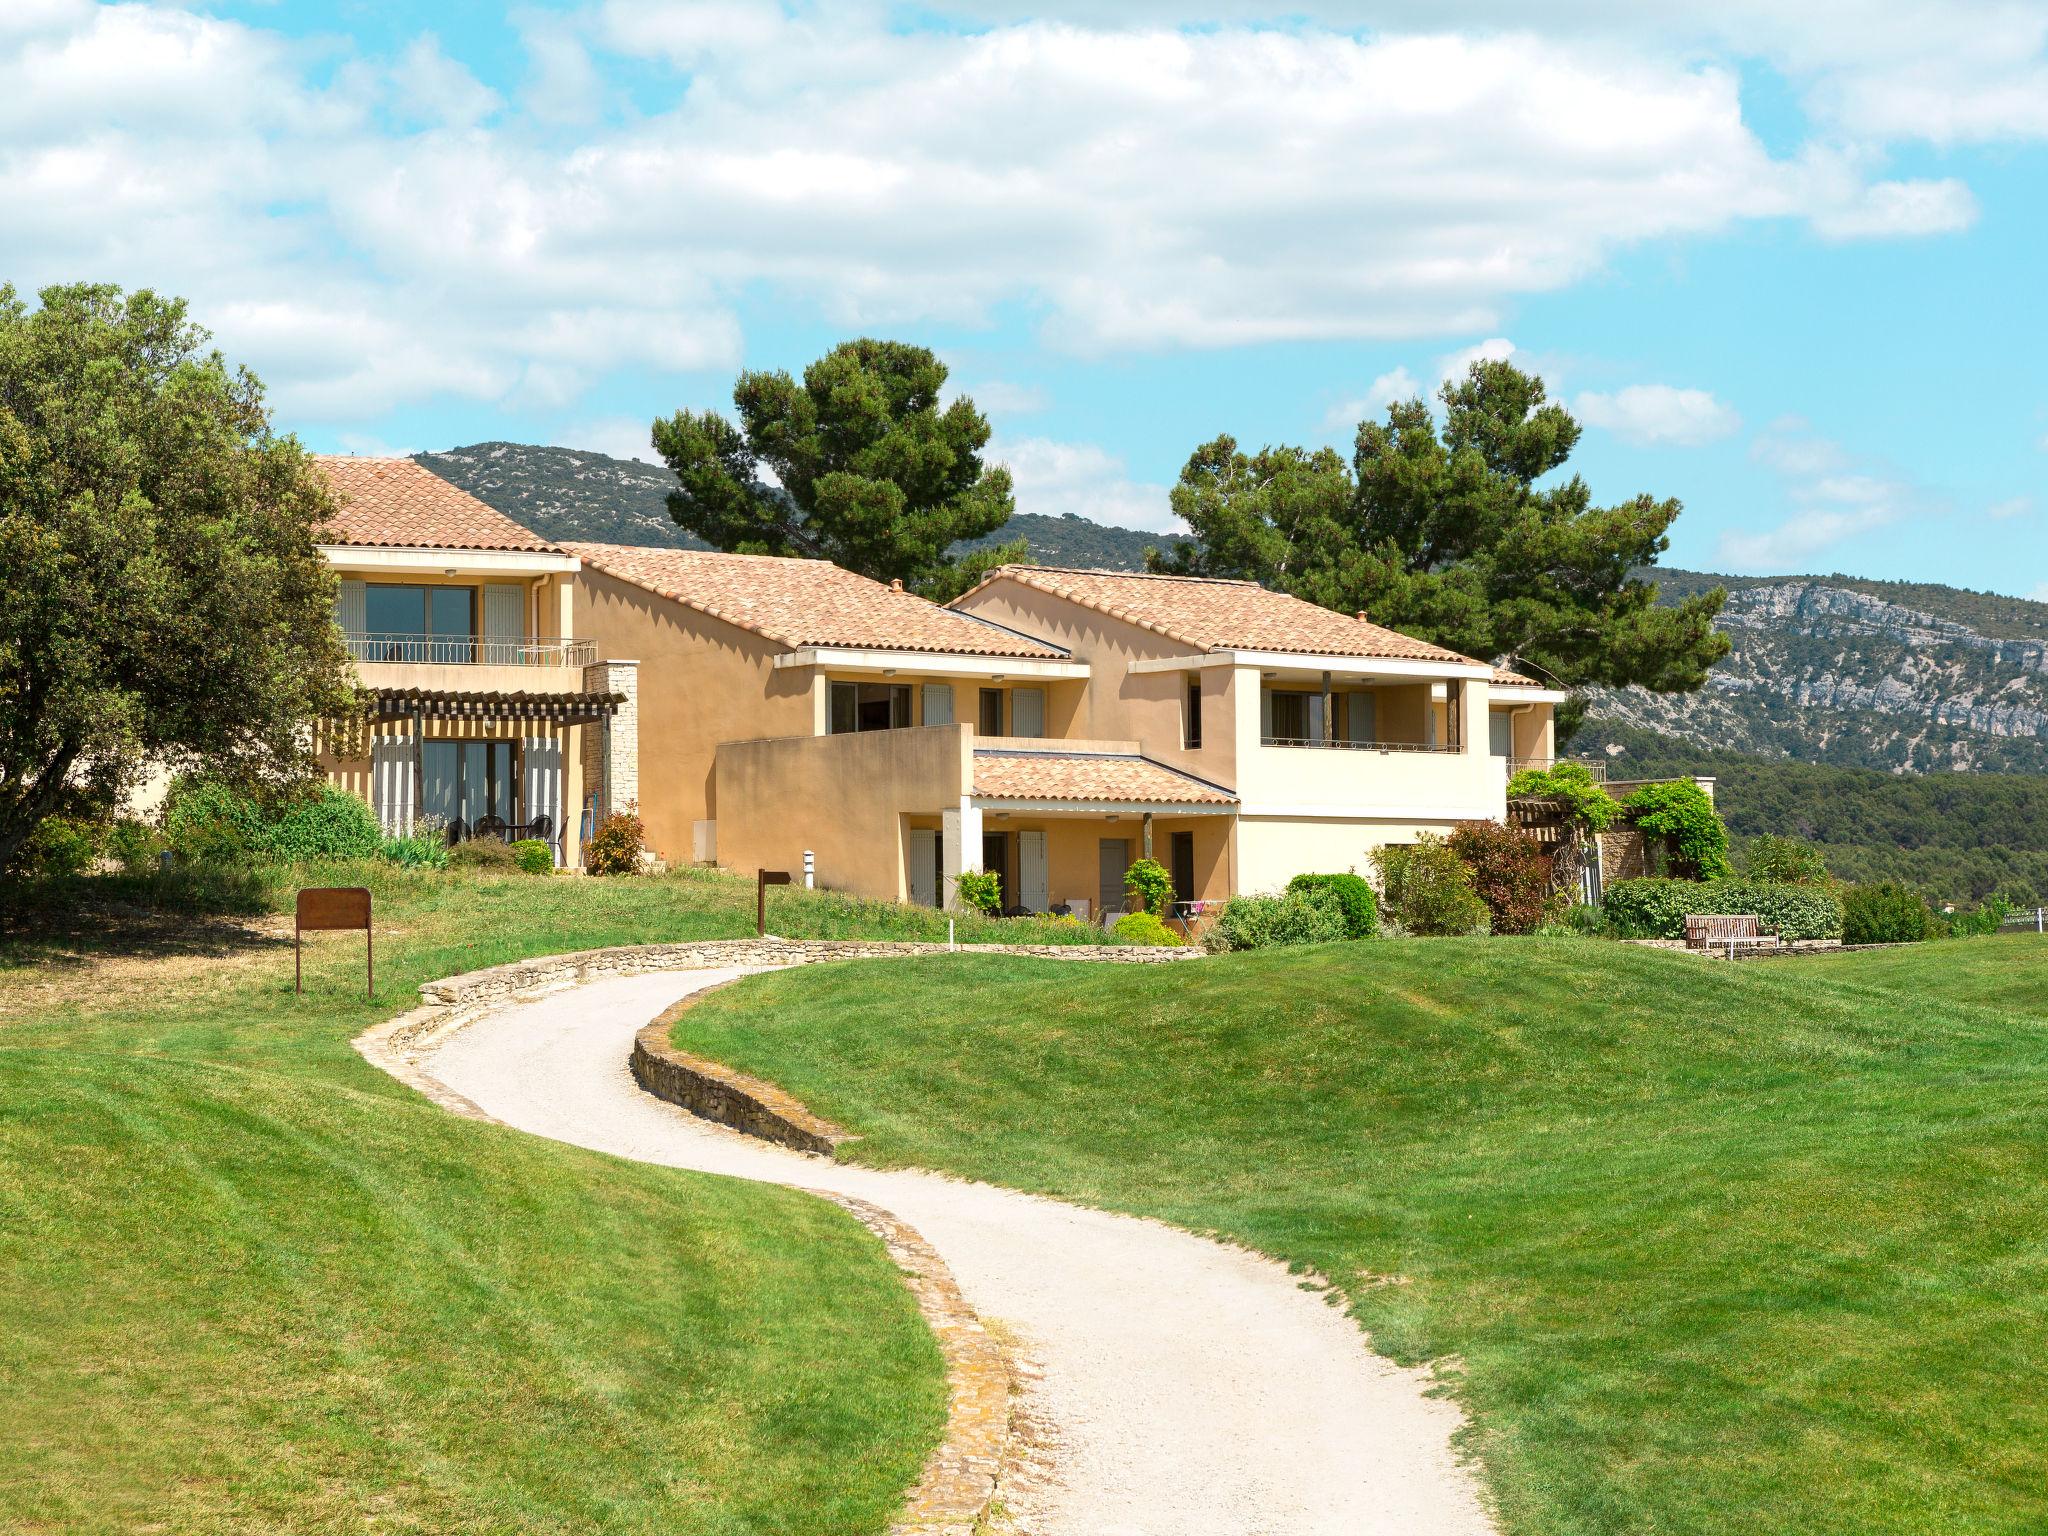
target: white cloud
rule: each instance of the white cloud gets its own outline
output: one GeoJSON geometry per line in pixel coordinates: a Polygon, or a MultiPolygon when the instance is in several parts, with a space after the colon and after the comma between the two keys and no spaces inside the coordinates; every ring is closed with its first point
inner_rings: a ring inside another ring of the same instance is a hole
{"type": "Polygon", "coordinates": [[[1050,402],[1046,391],[1038,386],[993,379],[963,387],[957,393],[970,397],[982,413],[992,419],[1006,415],[1032,414],[1045,410],[1050,402]]]}
{"type": "Polygon", "coordinates": [[[1841,240],[1869,238],[1925,236],[1964,230],[1976,221],[1977,201],[1967,186],[1955,179],[1938,181],[1885,181],[1864,186],[1835,206],[1821,208],[1814,217],[1815,228],[1826,238],[1841,240]]]}
{"type": "Polygon", "coordinates": [[[1744,574],[1775,574],[1794,570],[1811,556],[1854,538],[1913,517],[1938,515],[1943,509],[1939,499],[1889,464],[1854,461],[1839,445],[1816,434],[1808,422],[1790,417],[1774,421],[1752,446],[1752,458],[1780,474],[1792,513],[1775,527],[1757,531],[1729,530],[1719,540],[1719,560],[1730,569],[1744,574]]]}
{"type": "Polygon", "coordinates": [[[634,459],[658,466],[662,461],[651,445],[651,421],[633,417],[613,416],[594,419],[565,426],[554,433],[552,440],[555,446],[603,453],[620,459],[634,459]]]}
{"type": "MultiPolygon", "coordinates": [[[[533,70],[519,115],[427,35],[387,57],[346,56],[171,4],[15,3],[0,26],[0,267],[27,285],[89,273],[189,294],[199,317],[274,385],[279,408],[340,423],[434,395],[566,405],[606,368],[723,369],[739,359],[735,296],[758,285],[843,327],[983,322],[1008,305],[1040,312],[1054,343],[1086,352],[1301,339],[1487,336],[1516,297],[1572,284],[1623,250],[1763,219],[1802,219],[1834,238],[1955,228],[1970,212],[1958,183],[1875,181],[1882,157],[1852,147],[1774,157],[1744,122],[1739,74],[1593,0],[1546,38],[1527,34],[1522,12],[1406,15],[1409,25],[1473,25],[1470,34],[1342,33],[1301,25],[1181,30],[1097,13],[1086,26],[1029,20],[982,29],[901,29],[870,8],[617,0],[565,16],[520,15],[533,70]],[[672,104],[567,133],[535,132],[532,119],[588,123],[617,52],[675,70],[672,104]]],[[[1781,44],[1791,58],[1819,32],[1807,28],[1781,44]]]]}
{"type": "Polygon", "coordinates": [[[1654,384],[1629,386],[1612,393],[1582,391],[1573,402],[1573,410],[1583,422],[1612,432],[1628,442],[1643,446],[1699,446],[1734,434],[1741,426],[1739,414],[1707,391],[1654,384]]]}
{"type": "Polygon", "coordinates": [[[2039,584],[2028,594],[2031,600],[2039,602],[2048,602],[2048,581],[2039,584]]]}
{"type": "Polygon", "coordinates": [[[2036,501],[2031,495],[2019,495],[1995,503],[1987,508],[1987,516],[1996,521],[2006,521],[2031,514],[2035,509],[2036,501]]]}
{"type": "Polygon", "coordinates": [[[1328,432],[1349,434],[1360,422],[1379,417],[1392,403],[1424,396],[1425,389],[1404,365],[1376,377],[1361,396],[1335,403],[1326,414],[1323,425],[1328,432]]]}
{"type": "Polygon", "coordinates": [[[1015,483],[1016,511],[1056,517],[1071,514],[1109,525],[1163,532],[1185,532],[1184,525],[1170,511],[1168,486],[1132,481],[1122,460],[1097,446],[1036,438],[992,442],[984,458],[1008,466],[1015,483]]]}

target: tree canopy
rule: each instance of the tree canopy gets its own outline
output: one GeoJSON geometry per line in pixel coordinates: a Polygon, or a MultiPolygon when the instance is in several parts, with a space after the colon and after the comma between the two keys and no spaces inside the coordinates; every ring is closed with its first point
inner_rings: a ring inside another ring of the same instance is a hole
{"type": "Polygon", "coordinates": [[[39,822],[56,812],[103,811],[145,763],[176,767],[203,761],[215,773],[255,785],[303,782],[313,769],[304,726],[351,705],[346,656],[333,620],[333,585],[313,533],[333,508],[325,480],[294,440],[272,435],[259,382],[212,352],[181,301],[97,284],[45,288],[32,311],[10,286],[0,285],[0,759],[0,869],[10,866],[39,822]]]}
{"type": "Polygon", "coordinates": [[[1172,494],[1173,508],[1196,535],[1190,545],[1148,557],[1154,570],[1250,578],[1341,612],[1364,610],[1375,621],[1464,653],[1516,665],[1568,689],[1636,684],[1664,693],[1696,689],[1729,645],[1711,626],[1726,597],[1720,588],[1659,607],[1656,586],[1633,575],[1664,552],[1680,502],[1643,495],[1600,508],[1579,476],[1539,488],[1537,482],[1566,464],[1581,431],[1565,408],[1547,400],[1543,381],[1501,361],[1482,361],[1441,390],[1442,426],[1422,398],[1391,404],[1385,422],[1361,422],[1349,461],[1333,450],[1278,446],[1247,455],[1226,435],[1196,449],[1172,494]]]}
{"type": "Polygon", "coordinates": [[[1022,541],[953,558],[954,543],[993,534],[1007,522],[1014,508],[1010,473],[981,459],[991,433],[988,423],[967,396],[939,405],[947,369],[928,348],[865,338],[843,343],[805,369],[801,383],[783,371],[741,373],[733,391],[736,422],[714,411],[680,411],[653,424],[653,444],[679,478],[668,505],[675,522],[720,550],[823,558],[879,580],[896,580],[939,601],[959,593],[989,566],[1024,557],[1022,541]]]}

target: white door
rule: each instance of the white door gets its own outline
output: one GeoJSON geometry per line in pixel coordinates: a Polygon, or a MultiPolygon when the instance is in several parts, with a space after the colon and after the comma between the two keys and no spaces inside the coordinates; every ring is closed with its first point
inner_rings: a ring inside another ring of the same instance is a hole
{"type": "Polygon", "coordinates": [[[558,865],[563,857],[563,770],[561,742],[553,736],[525,737],[523,744],[524,773],[523,777],[524,803],[521,815],[529,826],[540,816],[547,816],[549,823],[545,840],[551,844],[558,865]]]}
{"type": "Polygon", "coordinates": [[[1494,757],[1507,758],[1512,757],[1513,729],[1513,718],[1507,711],[1491,711],[1489,715],[1490,750],[1494,757]]]}
{"type": "Polygon", "coordinates": [[[934,830],[913,828],[909,835],[909,887],[912,902],[929,907],[938,906],[938,862],[939,856],[938,833],[934,830]]]}
{"type": "Polygon", "coordinates": [[[1019,874],[1018,878],[1020,904],[1036,912],[1044,912],[1050,907],[1047,841],[1047,833],[1041,830],[1020,830],[1017,836],[1019,874]]]}
{"type": "Polygon", "coordinates": [[[518,584],[488,583],[484,588],[483,638],[484,660],[487,664],[510,665],[518,663],[520,645],[524,637],[525,589],[518,584]]]}
{"type": "Polygon", "coordinates": [[[379,735],[372,741],[372,800],[379,827],[388,835],[402,835],[410,831],[415,809],[415,766],[414,743],[410,736],[379,735]]]}

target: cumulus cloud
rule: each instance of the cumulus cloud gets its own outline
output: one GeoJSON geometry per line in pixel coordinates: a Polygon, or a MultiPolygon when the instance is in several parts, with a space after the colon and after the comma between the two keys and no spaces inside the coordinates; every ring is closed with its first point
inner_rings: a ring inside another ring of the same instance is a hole
{"type": "Polygon", "coordinates": [[[90,273],[177,290],[274,384],[280,409],[342,422],[437,393],[512,403],[570,403],[605,368],[725,368],[738,360],[737,297],[762,287],[843,327],[984,322],[1013,304],[1041,313],[1051,343],[1082,352],[1314,339],[1488,336],[1514,299],[1578,281],[1623,249],[1765,219],[1805,219],[1833,239],[1941,231],[1968,221],[1968,191],[1955,182],[1876,181],[1875,158],[1852,150],[1773,156],[1744,122],[1738,72],[1652,39],[1597,46],[1525,34],[1519,14],[1466,33],[1334,32],[1311,24],[1182,30],[1127,16],[907,30],[868,8],[693,0],[612,0],[566,16],[520,15],[532,67],[521,110],[512,109],[431,36],[339,63],[278,33],[167,3],[108,6],[40,0],[7,6],[0,80],[0,265],[27,284],[90,273]],[[587,117],[622,53],[635,58],[636,103],[671,69],[668,104],[587,117]],[[594,124],[572,133],[534,131],[539,121],[594,124]]]}
{"type": "Polygon", "coordinates": [[[1753,445],[1752,458],[1780,474],[1792,513],[1772,529],[1723,532],[1719,544],[1719,559],[1732,570],[1748,574],[1778,574],[1791,570],[1815,554],[1910,517],[1938,515],[1944,509],[1939,499],[1896,468],[1876,461],[1858,461],[1802,419],[1788,416],[1770,424],[1753,445]]]}
{"type": "Polygon", "coordinates": [[[1007,465],[1015,483],[1017,511],[1055,517],[1071,514],[1109,525],[1163,532],[1185,532],[1185,527],[1171,512],[1168,486],[1133,481],[1122,459],[1097,446],[1037,437],[991,443],[986,458],[1007,465]]]}
{"type": "Polygon", "coordinates": [[[1361,422],[1378,417],[1394,402],[1422,397],[1426,392],[1423,386],[1405,366],[1398,367],[1376,377],[1363,394],[1334,404],[1326,414],[1323,425],[1328,432],[1348,433],[1361,422]]]}
{"type": "Polygon", "coordinates": [[[1611,393],[1584,391],[1572,402],[1575,413],[1585,423],[1612,432],[1628,442],[1642,446],[1699,446],[1734,434],[1741,426],[1739,414],[1707,391],[1657,384],[1629,386],[1611,393]]]}

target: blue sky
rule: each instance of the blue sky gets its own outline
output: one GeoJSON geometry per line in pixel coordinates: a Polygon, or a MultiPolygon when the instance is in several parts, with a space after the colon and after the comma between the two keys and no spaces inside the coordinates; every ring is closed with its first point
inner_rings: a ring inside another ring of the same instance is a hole
{"type": "Polygon", "coordinates": [[[904,7],[711,0],[589,0],[577,5],[268,0],[199,4],[7,0],[0,31],[0,272],[20,288],[87,276],[184,293],[227,351],[268,381],[279,421],[318,448],[400,452],[499,437],[641,453],[654,414],[725,403],[739,367],[799,367],[845,335],[883,333],[935,346],[990,416],[1025,509],[1167,528],[1166,487],[1201,440],[1348,442],[1353,422],[1480,354],[1535,367],[1589,426],[1575,463],[1603,500],[1646,492],[1683,498],[1671,563],[1740,572],[1839,570],[2048,597],[2048,327],[2037,294],[2048,207],[2048,5],[1985,0],[1727,0],[1708,8],[1565,0],[1540,10],[1493,0],[1310,5],[1277,26],[1222,0],[1022,8],[991,0],[904,7]]]}

